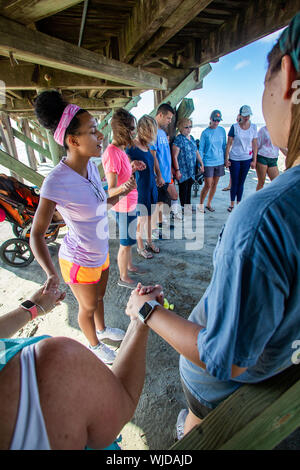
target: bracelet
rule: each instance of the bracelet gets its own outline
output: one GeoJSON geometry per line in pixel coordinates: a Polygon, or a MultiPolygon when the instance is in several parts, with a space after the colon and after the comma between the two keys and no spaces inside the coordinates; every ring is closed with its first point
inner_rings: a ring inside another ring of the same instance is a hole
{"type": "Polygon", "coordinates": [[[46,312],[44,308],[40,305],[36,303],[34,304],[41,309],[42,313],[46,314],[46,312]]]}

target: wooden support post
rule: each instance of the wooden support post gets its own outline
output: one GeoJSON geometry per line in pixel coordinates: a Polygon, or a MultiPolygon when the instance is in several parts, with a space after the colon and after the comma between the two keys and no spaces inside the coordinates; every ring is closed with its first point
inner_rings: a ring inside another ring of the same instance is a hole
{"type": "Polygon", "coordinates": [[[160,104],[168,102],[171,106],[175,108],[178,103],[191,91],[196,88],[211,71],[212,70],[211,65],[207,64],[202,66],[195,70],[184,79],[172,92],[165,96],[161,102],[155,106],[155,108],[150,114],[153,118],[156,114],[157,109],[160,104]]]}
{"type": "Polygon", "coordinates": [[[55,141],[53,136],[50,130],[46,130],[47,135],[48,139],[49,147],[52,159],[53,165],[56,166],[59,162],[62,156],[63,152],[61,149],[62,149],[55,141]]]}
{"type": "Polygon", "coordinates": [[[41,187],[44,177],[26,165],[21,162],[17,160],[12,156],[5,152],[0,149],[0,165],[4,166],[4,167],[9,169],[14,176],[20,180],[22,177],[34,185],[41,187]]]}
{"type": "MultiPolygon", "coordinates": [[[[0,119],[2,123],[2,126],[6,142],[8,147],[9,153],[14,159],[18,160],[18,155],[16,145],[14,139],[13,131],[10,120],[9,116],[5,113],[2,112],[0,115],[0,119]]],[[[16,174],[12,169],[11,172],[11,176],[15,177],[16,178],[21,182],[23,182],[22,178],[16,174]]]]}
{"type": "MultiPolygon", "coordinates": [[[[37,144],[41,147],[44,148],[43,141],[41,138],[36,135],[35,134],[35,139],[37,144]]],[[[43,154],[39,152],[39,155],[40,163],[46,163],[46,159],[44,155],[43,154]]]]}
{"type": "MultiPolygon", "coordinates": [[[[30,167],[34,170],[37,170],[37,164],[35,155],[34,151],[32,147],[26,143],[26,150],[30,167]]],[[[23,119],[21,123],[21,128],[23,133],[28,139],[32,140],[31,138],[31,134],[29,125],[28,120],[24,119],[23,119]]]]}
{"type": "Polygon", "coordinates": [[[13,135],[20,140],[24,142],[26,146],[29,146],[35,150],[42,154],[46,157],[50,159],[52,159],[52,157],[51,152],[33,141],[33,140],[27,137],[27,136],[15,129],[13,129],[13,135]]]}

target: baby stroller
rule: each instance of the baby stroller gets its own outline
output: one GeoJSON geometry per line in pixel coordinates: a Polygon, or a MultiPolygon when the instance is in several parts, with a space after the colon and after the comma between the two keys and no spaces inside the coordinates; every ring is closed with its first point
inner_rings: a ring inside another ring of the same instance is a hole
{"type": "Polygon", "coordinates": [[[199,172],[195,174],[194,178],[194,182],[192,188],[193,192],[193,196],[196,197],[197,197],[198,190],[200,189],[200,185],[202,185],[204,181],[204,174],[199,172]]]}
{"type": "MultiPolygon", "coordinates": [[[[8,240],[0,246],[0,258],[7,264],[14,267],[23,267],[27,266],[35,259],[29,244],[30,232],[33,220],[39,201],[39,192],[38,188],[31,187],[19,182],[14,178],[0,173],[0,222],[6,220],[11,223],[13,232],[16,237],[8,240]]],[[[60,228],[66,225],[57,211],[56,211],[45,235],[45,239],[47,244],[56,240],[60,228]]]]}

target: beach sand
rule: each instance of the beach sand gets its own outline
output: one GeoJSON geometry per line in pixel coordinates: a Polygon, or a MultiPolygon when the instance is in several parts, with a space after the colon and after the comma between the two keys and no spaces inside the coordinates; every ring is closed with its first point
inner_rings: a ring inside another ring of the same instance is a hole
{"type": "MultiPolygon", "coordinates": [[[[222,188],[229,183],[229,174],[227,170],[225,177],[221,178],[213,203],[216,212],[204,214],[204,231],[203,248],[200,240],[198,250],[186,250],[186,243],[191,240],[163,240],[156,242],[162,251],[151,260],[145,260],[138,257],[134,249],[134,261],[138,266],[148,269],[149,273],[139,277],[144,284],[160,283],[169,302],[175,304],[175,312],[186,318],[206,290],[212,275],[212,256],[220,231],[230,214],[226,210],[229,204],[229,192],[222,192],[222,188]]],[[[186,405],[180,382],[178,367],[179,355],[170,346],[154,333],[150,331],[147,353],[147,370],[143,392],[133,419],[123,428],[121,447],[126,450],[157,449],[168,449],[174,442],[174,431],[178,412],[186,405]]],[[[31,322],[17,333],[17,337],[39,336],[45,334],[70,337],[86,345],[88,344],[77,323],[77,303],[70,290],[62,281],[62,285],[67,293],[65,300],[50,313],[31,322]]],[[[35,260],[26,268],[12,268],[0,262],[0,291],[1,297],[0,314],[12,310],[22,301],[30,297],[45,280],[45,274],[35,260]]],[[[105,300],[105,317],[108,325],[126,329],[130,321],[124,312],[131,290],[117,286],[118,274],[116,260],[118,248],[118,240],[110,240],[110,248],[111,268],[105,300]]],[[[244,198],[254,193],[257,181],[255,171],[250,170],[245,186],[244,198]]],[[[59,273],[57,254],[65,230],[61,230],[58,240],[49,246],[52,257],[59,273]]],[[[0,243],[14,236],[9,222],[2,222],[0,226],[0,243]]],[[[199,194],[191,202],[198,204],[199,194]]],[[[185,225],[191,227],[191,218],[185,225]]]]}

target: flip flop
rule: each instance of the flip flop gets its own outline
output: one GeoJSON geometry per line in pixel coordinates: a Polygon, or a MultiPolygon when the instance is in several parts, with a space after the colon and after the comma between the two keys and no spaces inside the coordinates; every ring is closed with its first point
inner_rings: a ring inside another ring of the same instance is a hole
{"type": "Polygon", "coordinates": [[[134,289],[136,288],[136,284],[134,283],[132,284],[125,281],[123,281],[120,279],[119,278],[118,284],[119,286],[128,288],[133,290],[134,289]]]}
{"type": "Polygon", "coordinates": [[[198,204],[197,209],[197,211],[201,213],[206,213],[205,209],[200,208],[198,204]]]}
{"type": "Polygon", "coordinates": [[[213,207],[206,206],[206,209],[211,212],[215,212],[215,209],[211,208],[213,207]]]}
{"type": "Polygon", "coordinates": [[[229,191],[231,188],[226,187],[221,190],[223,191],[229,191]]]}
{"type": "Polygon", "coordinates": [[[229,212],[233,212],[231,211],[235,208],[230,206],[227,208],[228,213],[229,212]]]}

